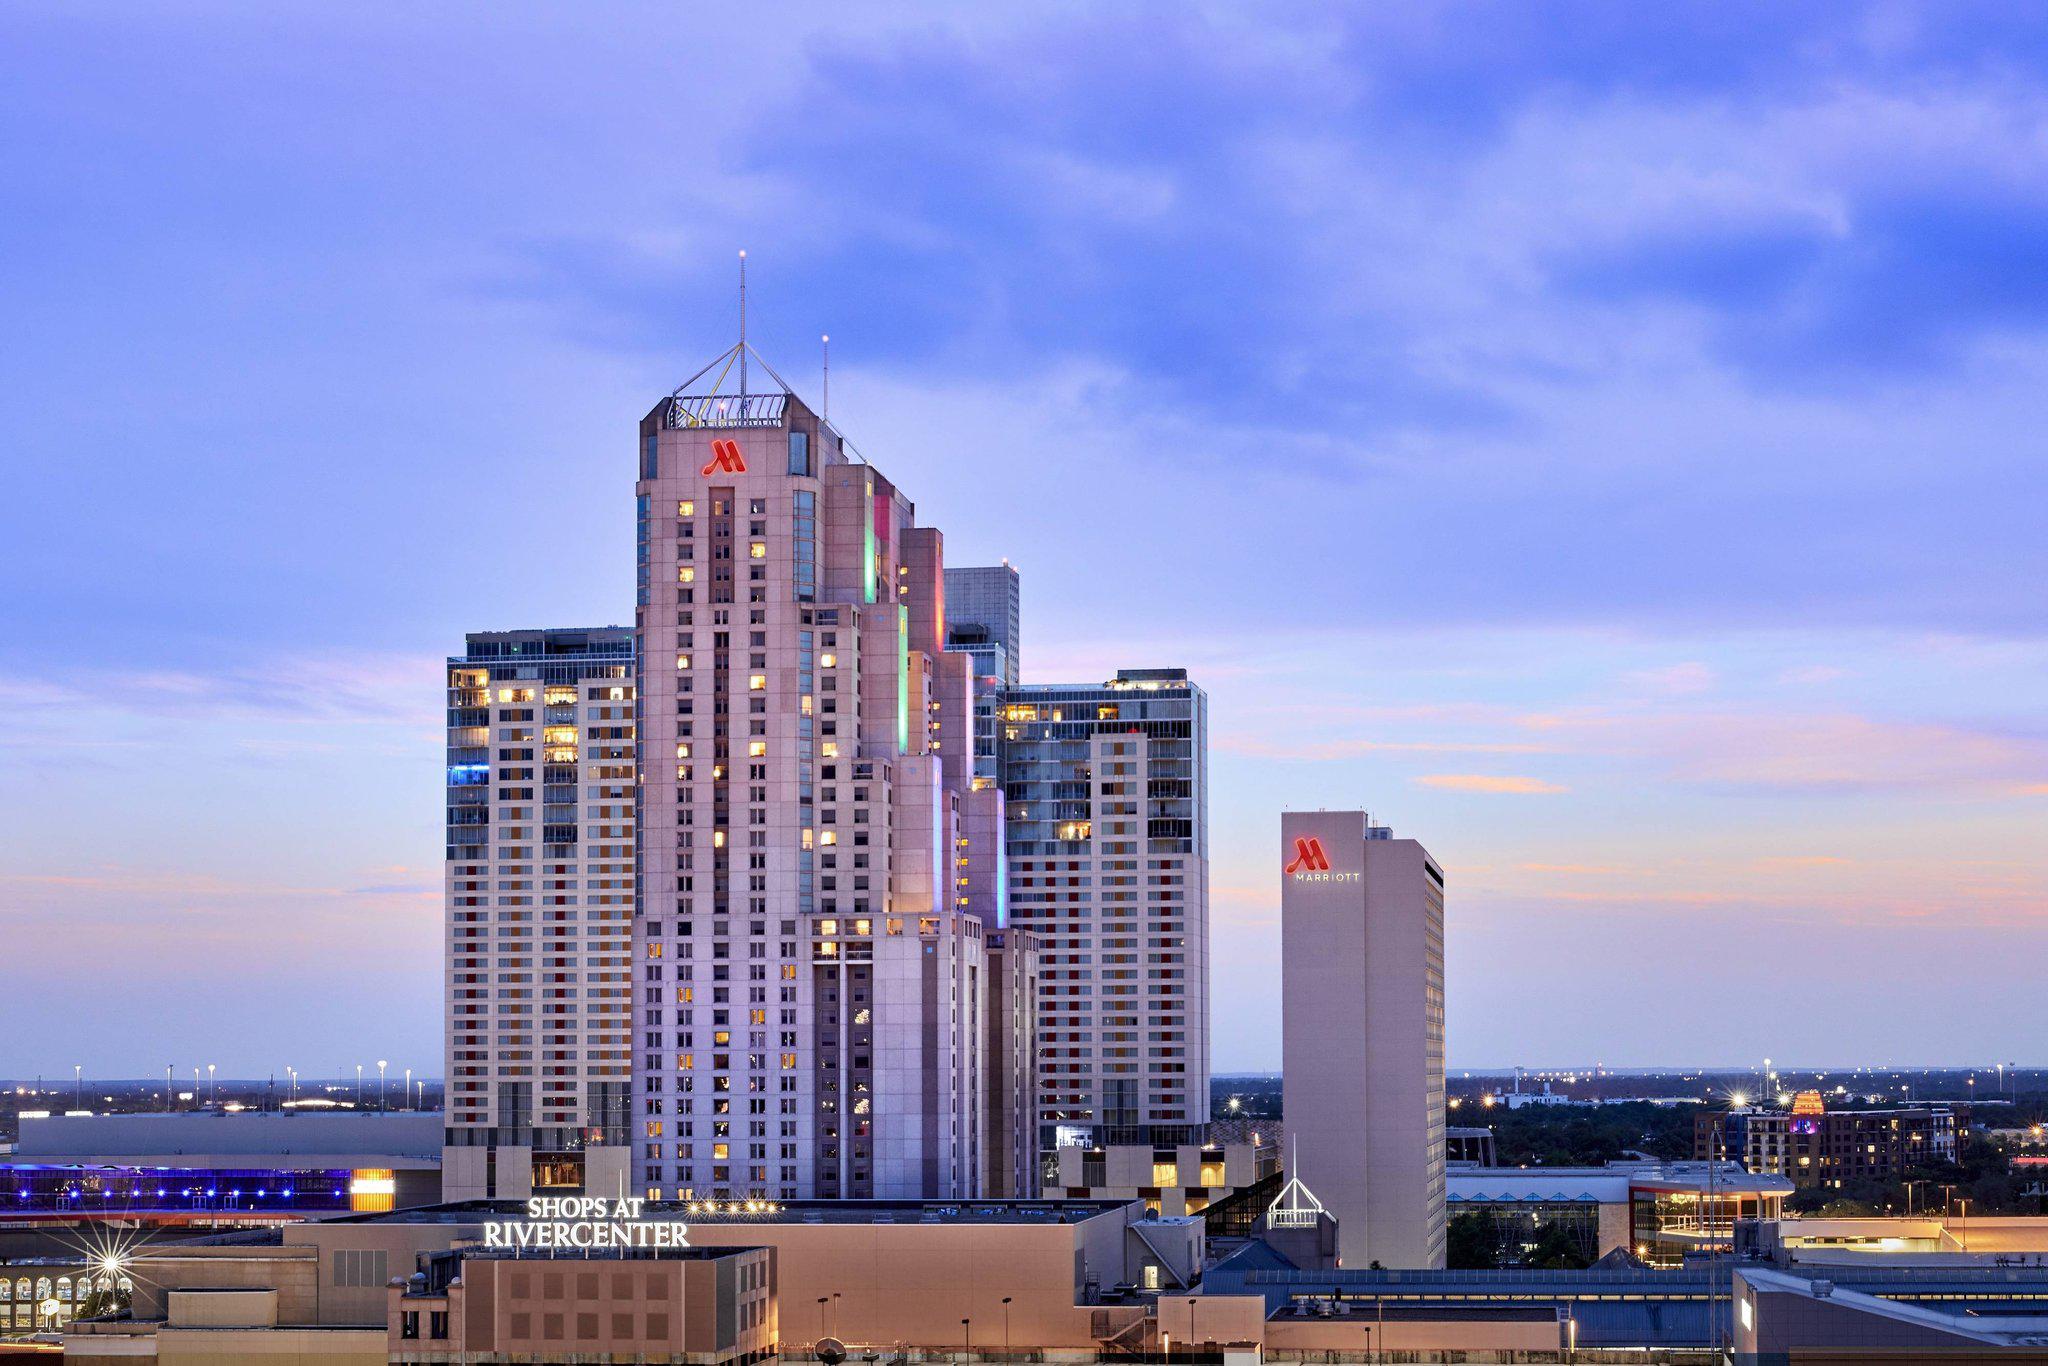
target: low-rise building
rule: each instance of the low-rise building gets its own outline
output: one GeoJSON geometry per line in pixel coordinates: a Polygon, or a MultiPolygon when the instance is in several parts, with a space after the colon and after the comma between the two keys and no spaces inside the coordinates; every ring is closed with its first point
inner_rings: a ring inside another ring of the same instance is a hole
{"type": "Polygon", "coordinates": [[[439,1112],[210,1112],[23,1117],[15,1151],[0,1161],[0,1209],[13,1221],[75,1222],[112,1216],[249,1217],[292,1219],[433,1203],[440,1198],[441,1118],[439,1112]]]}
{"type": "Polygon", "coordinates": [[[1588,1263],[1620,1249],[1653,1266],[1676,1266],[1695,1256],[1732,1249],[1736,1220],[1776,1217],[1794,1186],[1785,1178],[1748,1172],[1733,1164],[1619,1162],[1597,1167],[1455,1167],[1447,1174],[1447,1204],[1452,1217],[1475,1214],[1490,1221],[1503,1259],[1514,1260],[1534,1248],[1547,1226],[1564,1229],[1588,1263]]]}
{"type": "Polygon", "coordinates": [[[1786,1176],[1799,1186],[1838,1189],[1848,1182],[1897,1180],[1915,1167],[1955,1161],[1957,1124],[1954,1110],[1942,1105],[1828,1110],[1819,1091],[1803,1091],[1785,1108],[1749,1106],[1722,1111],[1703,1111],[1695,1116],[1694,1156],[1697,1161],[1727,1156],[1751,1171],[1786,1176]]]}
{"type": "Polygon", "coordinates": [[[588,1362],[688,1361],[726,1366],[746,1366],[775,1356],[780,1339],[773,1250],[757,1247],[667,1249],[629,1257],[466,1249],[428,1255],[418,1273],[388,1288],[387,1350],[390,1363],[480,1363],[572,1359],[588,1362]]]}
{"type": "Polygon", "coordinates": [[[1199,1215],[1215,1202],[1253,1184],[1273,1172],[1278,1154],[1272,1146],[1246,1143],[1188,1144],[1173,1147],[1133,1144],[1099,1147],[1065,1146],[1047,1154],[1046,1191],[1069,1199],[1142,1201],[1150,1212],[1161,1216],[1199,1215]]]}
{"type": "MultiPolygon", "coordinates": [[[[577,1218],[517,1201],[477,1201],[287,1225],[129,1249],[120,1268],[134,1283],[127,1337],[180,1342],[176,1296],[186,1291],[271,1291],[275,1330],[374,1330],[379,1353],[393,1332],[422,1352],[455,1352],[455,1279],[463,1280],[465,1326],[489,1309],[491,1329],[463,1327],[463,1350],[509,1351],[554,1360],[583,1341],[650,1344],[656,1339],[647,1276],[690,1277],[689,1259],[671,1256],[684,1249],[707,1256],[764,1249],[774,1257],[769,1288],[778,1300],[770,1341],[808,1343],[830,1335],[856,1347],[1087,1349],[1144,1332],[1152,1288],[1183,1293],[1200,1279],[1206,1248],[1202,1219],[1153,1217],[1135,1201],[929,1202],[912,1201],[666,1202],[627,1200],[630,1209],[577,1218]],[[601,1278],[619,1270],[642,1277],[625,1294],[604,1280],[597,1292],[622,1308],[578,1309],[586,1266],[601,1278]],[[505,1255],[546,1249],[577,1254],[558,1286],[544,1264],[523,1286],[515,1280],[533,1260],[505,1255]],[[546,1314],[603,1313],[594,1337],[565,1316],[559,1341],[550,1338],[546,1314]],[[469,1296],[472,1275],[494,1278],[489,1292],[469,1296]],[[393,1313],[418,1312],[414,1340],[393,1313]],[[446,1338],[434,1339],[435,1313],[449,1313],[446,1338]],[[635,1316],[630,1332],[615,1330],[612,1313],[635,1316]],[[402,1283],[396,1311],[390,1287],[402,1283]]],[[[667,1340],[684,1333],[684,1348],[618,1347],[618,1351],[680,1351],[697,1360],[702,1341],[671,1317],[667,1340]]],[[[731,1349],[744,1355],[762,1347],[756,1334],[731,1349]]],[[[156,1350],[130,1343],[130,1356],[156,1350]]],[[[678,1281],[686,1305],[694,1291],[678,1281]]]]}

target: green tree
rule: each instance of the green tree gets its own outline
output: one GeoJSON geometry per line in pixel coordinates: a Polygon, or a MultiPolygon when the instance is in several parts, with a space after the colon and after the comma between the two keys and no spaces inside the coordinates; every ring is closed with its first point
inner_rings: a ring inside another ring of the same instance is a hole
{"type": "Polygon", "coordinates": [[[1554,1221],[1544,1224],[1538,1231],[1535,1242],[1521,1259],[1521,1266],[1531,1269],[1560,1270],[1582,1270],[1590,1264],[1576,1237],[1560,1223],[1554,1221]]]}
{"type": "Polygon", "coordinates": [[[1451,1269],[1494,1269],[1498,1267],[1500,1251],[1500,1239],[1498,1231],[1489,1215],[1477,1211],[1458,1214],[1449,1220],[1447,1227],[1446,1265],[1451,1269]]]}

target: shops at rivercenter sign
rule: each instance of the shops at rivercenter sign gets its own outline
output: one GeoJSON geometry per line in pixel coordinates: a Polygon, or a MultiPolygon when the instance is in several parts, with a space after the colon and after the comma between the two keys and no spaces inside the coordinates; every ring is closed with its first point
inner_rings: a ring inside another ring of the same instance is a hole
{"type": "Polygon", "coordinates": [[[526,1202],[526,1219],[489,1222],[483,1225],[485,1248],[575,1249],[654,1249],[687,1247],[688,1225],[676,1221],[642,1218],[644,1200],[571,1197],[535,1197],[526,1202]]]}

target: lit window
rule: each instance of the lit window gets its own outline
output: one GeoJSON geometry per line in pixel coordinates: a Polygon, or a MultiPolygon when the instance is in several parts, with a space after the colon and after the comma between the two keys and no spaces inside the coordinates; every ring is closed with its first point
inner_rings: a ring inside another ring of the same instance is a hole
{"type": "Polygon", "coordinates": [[[718,830],[713,832],[713,845],[716,849],[725,847],[726,841],[726,832],[723,830],[718,830]]]}
{"type": "Polygon", "coordinates": [[[713,1148],[713,1154],[714,1160],[727,1160],[729,1156],[729,1145],[725,1143],[714,1143],[713,1148]]]}
{"type": "Polygon", "coordinates": [[[765,741],[750,741],[748,748],[749,757],[765,757],[767,746],[765,741]]]}
{"type": "Polygon", "coordinates": [[[831,846],[836,844],[836,832],[827,830],[820,837],[820,843],[826,846],[831,846]]]}
{"type": "Polygon", "coordinates": [[[830,759],[838,757],[838,747],[836,741],[824,741],[821,746],[821,756],[830,759]]]}
{"type": "Polygon", "coordinates": [[[695,567],[690,566],[678,566],[678,581],[684,583],[693,583],[696,575],[695,567]]]}
{"type": "Polygon", "coordinates": [[[825,653],[820,656],[820,663],[822,667],[829,668],[835,667],[836,663],[836,655],[832,653],[825,653]]]}
{"type": "Polygon", "coordinates": [[[758,560],[765,559],[767,548],[764,541],[754,541],[750,543],[749,558],[758,560]]]}
{"type": "Polygon", "coordinates": [[[836,919],[824,919],[819,922],[820,933],[827,935],[832,935],[838,932],[836,919]]]}
{"type": "Polygon", "coordinates": [[[695,512],[695,505],[693,500],[679,501],[677,510],[678,516],[685,517],[693,516],[695,512]]]}
{"type": "Polygon", "coordinates": [[[691,746],[687,743],[678,743],[676,747],[675,757],[682,759],[691,757],[691,746]]]}
{"type": "Polygon", "coordinates": [[[676,667],[679,671],[691,668],[691,656],[687,654],[678,654],[676,657],[676,667]]]}
{"type": "Polygon", "coordinates": [[[764,690],[766,686],[766,675],[749,675],[749,691],[755,691],[764,690]]]}

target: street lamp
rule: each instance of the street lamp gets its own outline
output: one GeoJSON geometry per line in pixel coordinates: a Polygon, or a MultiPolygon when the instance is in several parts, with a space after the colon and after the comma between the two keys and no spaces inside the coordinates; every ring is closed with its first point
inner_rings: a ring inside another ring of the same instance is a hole
{"type": "Polygon", "coordinates": [[[83,1110],[82,1099],[82,1064],[74,1064],[75,1078],[75,1101],[74,1108],[83,1110]]]}
{"type": "Polygon", "coordinates": [[[206,1068],[209,1094],[209,1104],[217,1103],[217,1086],[215,1082],[216,1064],[208,1064],[206,1068]]]}
{"type": "Polygon", "coordinates": [[[401,1108],[406,1109],[411,1108],[412,1089],[411,1074],[412,1069],[409,1067],[405,1069],[405,1091],[401,1108]]]}
{"type": "Polygon", "coordinates": [[[379,1074],[379,1109],[382,1113],[386,1108],[386,1088],[385,1084],[386,1070],[388,1065],[387,1060],[380,1059],[377,1063],[379,1074]]]}
{"type": "Polygon", "coordinates": [[[363,1064],[356,1064],[356,1080],[354,1098],[355,1107],[360,1109],[362,1098],[362,1086],[363,1064]]]}
{"type": "Polygon", "coordinates": [[[971,1354],[971,1319],[963,1317],[961,1323],[963,1330],[963,1354],[971,1354]]]}

